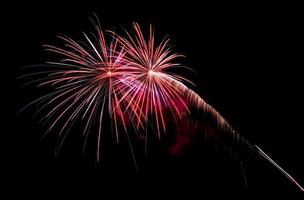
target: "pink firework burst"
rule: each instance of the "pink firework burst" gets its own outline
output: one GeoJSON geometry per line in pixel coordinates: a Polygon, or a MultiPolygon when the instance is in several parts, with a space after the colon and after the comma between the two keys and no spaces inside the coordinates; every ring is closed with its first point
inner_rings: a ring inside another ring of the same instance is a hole
{"type": "MultiPolygon", "coordinates": [[[[123,108],[126,103],[124,94],[128,87],[126,74],[130,69],[123,59],[125,52],[118,44],[117,40],[113,40],[109,43],[106,42],[104,34],[99,25],[95,25],[96,30],[96,34],[91,33],[90,35],[84,34],[85,42],[78,42],[66,36],[58,36],[63,41],[64,46],[60,47],[49,45],[45,45],[47,51],[52,52],[63,58],[57,62],[48,62],[47,66],[51,69],[42,73],[48,74],[47,75],[32,82],[39,82],[38,87],[46,86],[54,89],[54,91],[46,95],[39,98],[28,105],[25,108],[35,103],[41,105],[37,112],[43,111],[50,108],[44,118],[50,124],[47,132],[51,131],[55,126],[59,128],[59,136],[63,137],[57,149],[58,152],[66,136],[76,119],[79,118],[85,122],[83,133],[85,137],[85,143],[90,131],[91,126],[98,123],[97,146],[97,162],[100,158],[100,149],[103,119],[106,112],[114,123],[114,132],[117,143],[119,140],[119,131],[118,124],[121,124],[125,132],[127,132],[125,120],[125,108],[123,108]]],[[[37,73],[24,75],[22,78],[35,74],[37,73]]]]}
{"type": "Polygon", "coordinates": [[[150,26],[148,39],[145,38],[141,29],[137,23],[134,23],[135,34],[132,35],[126,31],[127,37],[122,37],[114,33],[115,37],[123,47],[126,52],[123,58],[124,62],[128,64],[128,69],[131,69],[128,73],[128,83],[132,86],[126,90],[124,95],[128,98],[129,103],[127,108],[131,109],[136,116],[137,124],[145,124],[145,121],[153,120],[156,124],[157,131],[159,138],[161,132],[166,130],[166,120],[164,116],[165,110],[169,109],[174,118],[181,117],[185,111],[189,112],[184,96],[184,93],[178,85],[183,81],[191,83],[192,82],[183,77],[168,71],[174,68],[181,67],[181,65],[175,61],[176,59],[183,56],[180,54],[172,53],[168,44],[170,40],[166,37],[158,44],[155,43],[154,32],[151,24],[150,26]]]}

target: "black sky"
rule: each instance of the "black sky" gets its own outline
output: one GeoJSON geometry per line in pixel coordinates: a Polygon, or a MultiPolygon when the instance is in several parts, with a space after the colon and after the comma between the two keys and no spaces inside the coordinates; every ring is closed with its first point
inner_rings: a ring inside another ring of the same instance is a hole
{"type": "MultiPolygon", "coordinates": [[[[304,184],[303,159],[303,115],[303,103],[302,42],[303,33],[301,29],[300,14],[295,6],[288,5],[264,4],[193,3],[189,1],[182,1],[178,3],[169,3],[149,1],[140,3],[120,2],[87,1],[65,4],[61,2],[51,1],[32,4],[16,5],[11,7],[7,17],[9,34],[12,38],[9,53],[12,57],[9,67],[15,67],[15,76],[22,74],[20,68],[26,65],[44,63],[48,58],[48,54],[43,50],[42,45],[56,42],[56,35],[62,33],[75,38],[82,38],[82,31],[87,32],[93,30],[88,19],[94,12],[99,16],[102,26],[106,29],[126,27],[130,28],[133,21],[139,22],[146,28],[151,22],[160,38],[168,34],[172,39],[176,51],[185,54],[187,58],[181,61],[195,70],[196,74],[185,74],[197,84],[193,88],[224,116],[242,136],[259,145],[289,172],[297,178],[300,183],[304,184]]],[[[250,156],[243,161],[249,188],[245,188],[238,163],[224,151],[209,146],[201,148],[202,142],[194,142],[182,156],[175,158],[168,158],[155,148],[149,160],[144,164],[140,173],[134,171],[131,158],[127,158],[127,153],[118,154],[127,150],[118,149],[115,153],[115,161],[110,165],[96,167],[92,160],[83,158],[77,149],[79,141],[76,135],[69,140],[58,157],[53,156],[52,143],[47,141],[39,142],[39,128],[34,128],[36,122],[31,119],[32,112],[27,112],[16,116],[13,149],[14,167],[12,171],[20,188],[28,186],[33,188],[41,186],[48,191],[54,191],[57,183],[62,190],[65,185],[81,186],[83,184],[101,191],[117,186],[119,190],[128,186],[130,181],[136,181],[130,191],[135,191],[144,186],[146,192],[155,193],[159,189],[169,192],[178,192],[203,194],[205,190],[219,190],[227,188],[237,191],[263,191],[269,189],[273,191],[298,191],[287,179],[267,163],[250,156]],[[29,178],[34,181],[33,185],[28,185],[29,178]],[[151,183],[156,180],[157,186],[151,183]]],[[[38,94],[36,90],[20,88],[17,80],[15,91],[16,110],[38,94]]]]}

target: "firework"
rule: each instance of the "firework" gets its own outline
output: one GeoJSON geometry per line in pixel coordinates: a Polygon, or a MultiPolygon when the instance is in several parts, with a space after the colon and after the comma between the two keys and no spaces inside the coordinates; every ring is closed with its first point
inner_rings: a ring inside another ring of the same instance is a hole
{"type": "Polygon", "coordinates": [[[41,105],[37,112],[47,111],[44,120],[50,122],[47,132],[51,131],[55,126],[59,127],[59,135],[63,135],[58,150],[77,118],[81,118],[85,122],[83,133],[86,139],[90,132],[91,127],[96,123],[98,127],[97,140],[97,148],[96,159],[100,160],[100,150],[103,120],[106,112],[114,125],[114,134],[117,142],[119,142],[119,126],[123,126],[123,131],[127,136],[135,163],[135,159],[128,133],[127,121],[135,127],[135,132],[140,129],[147,130],[147,123],[155,122],[157,135],[161,138],[161,132],[166,132],[166,120],[165,111],[169,110],[173,119],[180,118],[186,113],[190,113],[188,105],[194,105],[196,109],[200,109],[209,114],[216,123],[219,129],[230,135],[234,142],[244,144],[248,148],[269,161],[285,175],[303,191],[303,189],[296,181],[257,146],[251,144],[239,135],[225,119],[196,93],[184,84],[192,82],[184,77],[172,72],[173,68],[184,67],[175,60],[183,55],[171,52],[168,38],[163,39],[159,44],[155,44],[154,31],[150,24],[148,40],[137,23],[133,24],[135,35],[126,31],[126,38],[111,31],[110,42],[107,42],[98,22],[95,26],[96,34],[84,35],[86,40],[82,43],[65,36],[58,36],[64,43],[64,47],[46,45],[46,50],[53,52],[63,58],[59,61],[46,63],[50,70],[26,75],[22,77],[45,74],[46,76],[28,83],[38,82],[38,87],[46,86],[54,88],[53,92],[39,98],[28,105],[36,104],[41,105]]]}
{"type": "MultiPolygon", "coordinates": [[[[119,141],[119,136],[118,123],[123,126],[124,131],[126,131],[125,116],[123,105],[126,103],[123,98],[127,84],[126,72],[129,71],[128,66],[123,62],[122,58],[125,53],[118,45],[117,41],[112,39],[110,43],[107,43],[103,32],[99,24],[95,24],[96,34],[91,33],[90,36],[84,33],[85,41],[81,43],[65,36],[58,36],[64,43],[64,47],[59,47],[51,45],[44,45],[47,51],[56,53],[62,59],[57,62],[48,62],[47,65],[50,70],[45,71],[45,76],[31,82],[38,82],[38,87],[47,86],[55,89],[54,91],[44,96],[39,98],[25,107],[27,107],[33,104],[43,105],[37,110],[40,112],[49,109],[43,120],[50,122],[47,132],[50,132],[55,126],[59,127],[59,136],[64,135],[57,149],[58,152],[68,132],[77,118],[81,118],[84,122],[83,136],[87,139],[91,127],[95,124],[98,124],[97,145],[97,160],[101,159],[99,153],[101,143],[102,125],[105,113],[108,113],[114,124],[114,132],[117,143],[119,141]]],[[[26,75],[27,77],[36,74],[36,73],[26,75]]]]}
{"type": "Polygon", "coordinates": [[[170,109],[171,113],[174,118],[181,118],[181,117],[185,109],[189,114],[188,104],[194,105],[196,109],[203,109],[204,112],[209,113],[218,125],[220,129],[225,129],[238,136],[228,122],[213,108],[208,104],[196,93],[185,85],[185,83],[193,84],[191,81],[180,75],[169,71],[173,69],[182,67],[187,68],[176,62],[176,59],[184,56],[180,54],[172,53],[169,44],[170,38],[165,38],[158,45],[154,42],[155,40],[152,25],[150,26],[148,39],[145,39],[144,35],[140,27],[137,23],[133,24],[135,34],[126,33],[127,37],[123,37],[112,32],[111,31],[126,52],[122,59],[128,64],[128,69],[129,84],[132,84],[132,87],[125,91],[125,96],[130,97],[128,106],[136,116],[139,124],[144,124],[144,121],[149,120],[147,116],[151,115],[155,119],[157,128],[158,135],[160,135],[160,129],[166,130],[165,120],[163,114],[164,107],[170,109]]]}
{"type": "Polygon", "coordinates": [[[128,103],[128,109],[131,109],[136,116],[137,124],[145,124],[145,122],[151,120],[155,121],[158,135],[160,138],[160,133],[166,131],[166,124],[164,114],[165,109],[169,109],[174,118],[178,117],[180,118],[185,110],[189,111],[186,103],[183,97],[184,96],[183,92],[176,83],[181,83],[181,81],[191,82],[190,81],[176,74],[168,72],[169,70],[180,66],[180,64],[175,62],[175,60],[183,55],[172,53],[168,45],[169,39],[165,37],[159,45],[155,44],[154,34],[152,26],[150,24],[149,39],[145,40],[144,36],[138,24],[134,23],[135,36],[126,32],[127,38],[122,37],[114,33],[118,42],[122,45],[126,53],[123,59],[125,63],[128,63],[128,68],[131,70],[128,72],[129,84],[133,85],[125,92],[125,96],[129,96],[128,103]]]}
{"type": "Polygon", "coordinates": [[[169,105],[166,103],[171,102],[169,108],[173,116],[181,117],[180,111],[181,107],[177,106],[175,99],[181,102],[183,107],[189,111],[188,107],[184,100],[184,98],[198,109],[202,109],[204,113],[208,113],[215,122],[220,130],[228,134],[234,143],[238,143],[243,145],[252,152],[267,160],[278,169],[292,182],[303,191],[304,190],[298,182],[275,162],[257,145],[253,145],[248,141],[239,135],[222,115],[206,102],[196,93],[185,85],[182,81],[192,83],[189,80],[181,76],[167,72],[172,68],[182,66],[174,61],[175,59],[182,56],[171,52],[168,46],[169,39],[165,39],[158,45],[155,44],[153,29],[151,25],[150,26],[148,39],[146,40],[140,27],[136,22],[133,25],[135,32],[134,36],[126,31],[127,37],[122,37],[113,33],[126,51],[126,54],[123,58],[132,69],[128,74],[132,78],[131,82],[135,82],[136,87],[132,87],[126,91],[126,95],[130,95],[131,99],[129,104],[132,110],[138,116],[138,121],[144,120],[148,120],[148,115],[150,112],[155,119],[158,133],[161,125],[165,131],[165,124],[162,112],[164,106],[169,105]]]}

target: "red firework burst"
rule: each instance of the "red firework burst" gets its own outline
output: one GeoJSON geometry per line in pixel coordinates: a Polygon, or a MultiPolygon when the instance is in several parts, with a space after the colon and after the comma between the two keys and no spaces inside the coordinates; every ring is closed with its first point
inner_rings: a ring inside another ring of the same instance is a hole
{"type": "Polygon", "coordinates": [[[179,63],[175,62],[176,58],[183,57],[180,54],[172,53],[168,45],[169,41],[169,38],[164,38],[160,44],[155,44],[154,32],[151,24],[147,41],[145,38],[138,23],[134,23],[135,34],[132,35],[126,31],[127,37],[125,38],[115,34],[116,38],[123,47],[126,52],[123,58],[124,62],[128,64],[128,69],[131,69],[128,73],[128,79],[131,86],[125,92],[125,97],[128,97],[128,106],[136,116],[137,124],[143,124],[151,116],[156,123],[157,131],[159,138],[161,130],[166,131],[166,125],[164,115],[164,110],[169,109],[171,112],[173,117],[181,117],[184,110],[188,110],[184,97],[183,91],[179,87],[175,87],[183,81],[190,82],[190,81],[181,76],[169,72],[170,69],[182,66],[179,63]]]}
{"type": "MultiPolygon", "coordinates": [[[[124,104],[126,104],[125,97],[125,90],[131,85],[127,83],[126,73],[130,70],[123,60],[125,53],[116,40],[112,40],[111,44],[106,42],[104,34],[99,25],[95,25],[96,30],[96,34],[91,33],[90,37],[84,33],[85,42],[78,42],[66,36],[58,36],[64,43],[64,47],[59,47],[51,45],[45,45],[47,51],[53,52],[62,57],[61,61],[55,62],[48,62],[47,66],[51,69],[44,72],[47,75],[31,82],[39,82],[38,87],[46,86],[54,88],[53,92],[39,98],[28,105],[25,108],[35,103],[41,105],[38,111],[39,112],[51,107],[43,119],[50,122],[47,132],[51,131],[56,126],[60,127],[59,135],[64,135],[58,147],[59,150],[66,136],[76,119],[80,118],[85,121],[83,133],[86,139],[90,131],[91,126],[96,122],[98,123],[97,153],[97,160],[100,159],[99,153],[103,118],[106,111],[114,123],[114,131],[117,143],[119,140],[119,136],[118,123],[122,124],[126,132],[127,130],[125,122],[125,112],[124,104]]],[[[21,78],[37,74],[36,73],[26,75],[21,78]]]]}

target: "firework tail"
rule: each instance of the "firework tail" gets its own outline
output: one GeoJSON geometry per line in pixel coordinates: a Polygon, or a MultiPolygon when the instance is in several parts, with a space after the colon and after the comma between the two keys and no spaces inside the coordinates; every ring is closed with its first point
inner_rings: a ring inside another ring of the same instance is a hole
{"type": "Polygon", "coordinates": [[[267,155],[259,146],[255,145],[253,145],[256,151],[257,154],[258,152],[258,155],[265,159],[269,162],[275,167],[283,174],[294,184],[303,192],[304,192],[304,188],[288,173],[280,166],[267,155]]]}
{"type": "MultiPolygon", "coordinates": [[[[154,77],[164,83],[173,90],[179,92],[187,98],[191,105],[195,106],[196,110],[201,109],[205,115],[208,114],[211,118],[212,121],[216,123],[216,126],[220,132],[227,133],[221,135],[221,140],[225,140],[229,147],[234,146],[233,150],[237,148],[239,152],[244,153],[243,150],[248,151],[268,161],[280,171],[302,191],[304,191],[297,181],[293,178],[276,163],[256,145],[251,144],[248,140],[240,136],[224,118],[220,113],[207,103],[196,93],[181,82],[181,80],[188,81],[185,79],[181,79],[174,76],[171,76],[163,69],[178,66],[175,64],[169,62],[181,55],[177,54],[169,54],[170,50],[166,48],[167,42],[170,40],[164,40],[158,47],[154,43],[154,35],[152,26],[150,24],[150,29],[148,43],[145,39],[140,27],[137,23],[133,23],[136,37],[132,37],[126,30],[127,37],[124,38],[114,33],[115,38],[121,43],[130,56],[126,59],[127,63],[131,64],[141,75],[146,74],[147,77],[154,77]],[[155,60],[161,60],[159,62],[155,62],[155,60]],[[161,62],[163,66],[158,66],[161,62]]],[[[156,80],[155,84],[159,83],[156,80]]]]}
{"type": "Polygon", "coordinates": [[[240,134],[236,132],[223,116],[211,106],[207,103],[196,93],[180,82],[177,82],[174,80],[164,76],[164,78],[168,78],[172,83],[179,87],[181,91],[183,91],[186,97],[194,104],[196,108],[198,108],[202,109],[204,113],[206,113],[210,114],[212,119],[215,119],[215,121],[220,130],[224,130],[225,133],[230,133],[230,136],[232,136],[232,140],[237,142],[236,143],[244,148],[246,148],[249,152],[262,158],[266,160],[282,173],[282,174],[288,178],[288,180],[298,187],[302,192],[304,192],[304,188],[288,173],[269,156],[258,146],[250,143],[249,141],[244,138],[240,136],[240,134]]]}

